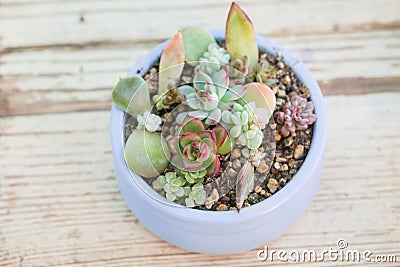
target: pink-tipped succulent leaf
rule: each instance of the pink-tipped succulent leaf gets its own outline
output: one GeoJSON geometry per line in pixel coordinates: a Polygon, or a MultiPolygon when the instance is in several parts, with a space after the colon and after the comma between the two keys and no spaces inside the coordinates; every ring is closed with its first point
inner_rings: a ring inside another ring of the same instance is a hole
{"type": "Polygon", "coordinates": [[[167,46],[165,48],[162,54],[160,59],[159,76],[159,83],[158,94],[161,95],[167,92],[168,90],[173,88],[179,80],[183,70],[185,57],[185,51],[183,39],[181,33],[178,31],[171,39],[167,46]]]}

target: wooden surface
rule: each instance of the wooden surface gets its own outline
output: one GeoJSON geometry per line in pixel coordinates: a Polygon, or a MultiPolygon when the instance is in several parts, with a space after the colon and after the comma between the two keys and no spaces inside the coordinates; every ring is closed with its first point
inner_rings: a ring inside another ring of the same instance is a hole
{"type": "MultiPolygon", "coordinates": [[[[199,25],[211,28],[222,28],[229,1],[198,0],[182,1],[148,1],[0,0],[0,266],[66,266],[217,265],[244,266],[287,265],[280,262],[258,262],[255,250],[231,256],[208,256],[196,254],[171,246],[147,231],[129,210],[121,198],[114,175],[108,129],[111,88],[119,76],[124,76],[138,58],[184,25],[199,25]]],[[[241,2],[242,6],[251,16],[258,32],[264,34],[292,51],[309,67],[323,90],[328,114],[328,133],[325,171],[317,194],[306,213],[282,236],[267,245],[271,249],[314,249],[318,251],[335,247],[339,238],[347,239],[350,249],[371,250],[374,254],[397,255],[397,263],[387,263],[380,266],[400,266],[400,1],[344,1],[254,0],[241,2]]],[[[365,265],[364,262],[328,262],[309,263],[313,266],[365,265]]]]}

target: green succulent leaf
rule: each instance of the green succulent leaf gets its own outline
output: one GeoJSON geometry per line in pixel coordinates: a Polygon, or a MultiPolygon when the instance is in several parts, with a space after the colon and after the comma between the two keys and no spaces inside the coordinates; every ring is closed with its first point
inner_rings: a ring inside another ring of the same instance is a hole
{"type": "Polygon", "coordinates": [[[149,90],[143,78],[136,75],[125,78],[120,79],[114,87],[112,91],[112,100],[116,106],[133,116],[141,114],[145,111],[150,109],[151,107],[149,90]]]}
{"type": "Polygon", "coordinates": [[[196,27],[192,26],[193,27],[186,27],[181,30],[182,35],[184,44],[185,52],[185,59],[189,62],[198,61],[207,50],[209,45],[216,42],[213,36],[205,29],[200,27],[196,27]]]}
{"type": "Polygon", "coordinates": [[[249,61],[249,65],[251,68],[255,68],[257,64],[259,56],[258,47],[255,37],[254,27],[251,21],[244,11],[234,2],[231,5],[226,24],[226,46],[231,58],[241,58],[247,56],[249,61]]]}

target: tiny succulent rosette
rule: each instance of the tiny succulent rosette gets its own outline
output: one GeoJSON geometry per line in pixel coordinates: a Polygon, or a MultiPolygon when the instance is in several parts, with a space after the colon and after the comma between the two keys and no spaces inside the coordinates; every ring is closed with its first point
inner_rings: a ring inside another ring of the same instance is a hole
{"type": "Polygon", "coordinates": [[[145,111],[142,115],[138,115],[137,118],[138,124],[137,129],[145,129],[150,132],[160,131],[161,129],[160,125],[162,124],[162,120],[158,115],[152,114],[148,111],[145,111]]]}
{"type": "Polygon", "coordinates": [[[286,102],[283,108],[283,111],[277,113],[277,122],[279,125],[281,135],[285,137],[290,135],[290,134],[294,135],[297,130],[305,130],[316,121],[317,117],[313,112],[314,108],[314,104],[310,101],[307,101],[307,99],[297,95],[293,95],[290,100],[286,102]]]}
{"type": "MultiPolygon", "coordinates": [[[[208,31],[199,27],[186,27],[176,32],[165,47],[160,57],[158,68],[159,73],[151,77],[151,85],[138,75],[120,79],[114,88],[112,94],[113,103],[137,120],[136,129],[132,130],[125,145],[124,155],[128,166],[134,171],[151,182],[154,189],[160,192],[166,199],[188,207],[203,205],[209,210],[227,191],[221,191],[217,184],[227,183],[218,179],[232,178],[237,180],[229,183],[236,188],[236,208],[240,210],[249,194],[254,190],[255,182],[261,174],[267,178],[270,159],[274,158],[275,144],[268,146],[267,142],[274,142],[276,138],[275,125],[273,121],[274,113],[278,124],[277,131],[285,137],[306,129],[316,121],[313,102],[294,94],[281,110],[275,112],[276,104],[275,92],[269,86],[274,87],[276,81],[275,70],[266,57],[260,58],[260,53],[255,36],[254,26],[246,14],[236,3],[232,3],[226,23],[226,36],[224,44],[218,43],[208,31]],[[231,168],[229,175],[221,166],[231,168]],[[231,158],[234,162],[228,162],[231,158]]],[[[229,191],[234,188],[223,189],[229,191]]]]}

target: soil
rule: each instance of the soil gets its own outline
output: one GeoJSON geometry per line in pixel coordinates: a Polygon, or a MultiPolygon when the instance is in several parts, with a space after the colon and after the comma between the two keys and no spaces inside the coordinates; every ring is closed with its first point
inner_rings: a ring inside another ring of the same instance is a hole
{"type": "MultiPolygon", "coordinates": [[[[286,137],[281,136],[277,130],[275,135],[276,145],[275,156],[270,159],[271,166],[269,170],[268,178],[263,181],[253,192],[249,194],[243,205],[243,208],[255,204],[264,200],[281,190],[294,176],[302,165],[310,148],[313,132],[313,127],[311,126],[303,131],[298,131],[293,135],[286,137]]],[[[275,113],[281,111],[284,105],[293,94],[296,94],[309,99],[310,95],[308,88],[299,81],[292,70],[278,57],[274,57],[263,52],[260,56],[261,60],[266,60],[276,68],[276,81],[274,85],[270,85],[271,89],[275,92],[277,103],[275,113]]],[[[194,207],[197,209],[218,211],[231,210],[236,209],[236,205],[235,200],[236,196],[235,187],[223,196],[214,204],[210,207],[200,206],[194,207]]],[[[157,80],[152,81],[151,76],[159,71],[157,62],[144,77],[145,80],[151,80],[148,84],[152,97],[157,91],[157,80]]],[[[127,115],[125,126],[125,138],[127,139],[137,123],[135,119],[127,115]]],[[[220,158],[222,171],[230,167],[229,161],[233,151],[229,154],[220,158]]],[[[194,70],[190,67],[185,67],[183,75],[191,76],[194,70]]],[[[155,108],[153,112],[165,118],[167,114],[163,111],[159,113],[155,108]]],[[[145,179],[151,185],[154,179],[145,179]]],[[[276,124],[272,123],[269,127],[276,127],[276,124]]],[[[209,182],[213,179],[209,178],[204,181],[209,182]]],[[[172,170],[171,165],[166,171],[172,170]]],[[[185,81],[184,77],[181,79],[185,81]]]]}

